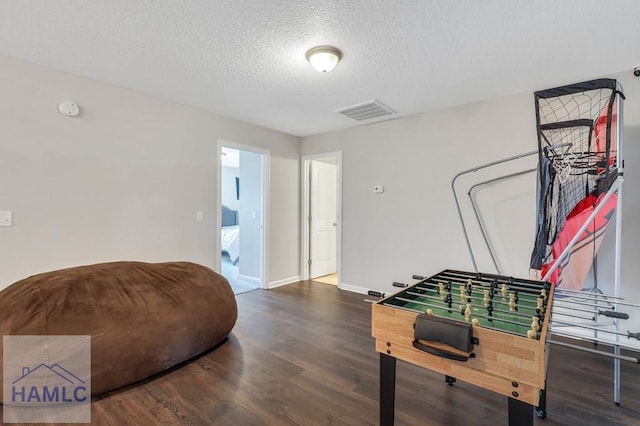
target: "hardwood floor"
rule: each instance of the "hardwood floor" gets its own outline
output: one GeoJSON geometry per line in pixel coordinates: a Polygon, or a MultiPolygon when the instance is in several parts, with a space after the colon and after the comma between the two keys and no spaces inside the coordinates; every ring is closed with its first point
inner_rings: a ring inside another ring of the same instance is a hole
{"type": "MultiPolygon", "coordinates": [[[[219,347],[161,375],[134,386],[106,395],[92,404],[92,423],[99,425],[145,425],[160,424],[213,425],[378,425],[378,355],[374,350],[370,330],[370,304],[363,302],[364,296],[339,290],[335,286],[310,282],[302,282],[268,291],[260,290],[238,295],[239,319],[229,339],[219,347]]],[[[623,362],[622,407],[616,407],[612,401],[612,359],[552,346],[550,355],[547,420],[536,420],[536,425],[640,425],[640,366],[623,362]]],[[[461,382],[447,387],[442,376],[399,361],[397,370],[396,425],[504,425],[507,421],[506,398],[461,382]]]]}
{"type": "Polygon", "coordinates": [[[327,284],[338,285],[338,277],[337,273],[332,273],[334,274],[331,274],[315,278],[311,281],[327,284]]]}

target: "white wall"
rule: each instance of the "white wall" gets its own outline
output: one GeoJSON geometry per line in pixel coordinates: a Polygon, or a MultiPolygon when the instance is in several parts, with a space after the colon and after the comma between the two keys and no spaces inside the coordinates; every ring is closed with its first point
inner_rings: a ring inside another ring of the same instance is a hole
{"type": "Polygon", "coordinates": [[[271,187],[274,198],[270,213],[273,238],[268,243],[269,249],[278,254],[270,257],[268,280],[275,282],[299,276],[299,147],[299,138],[193,108],[172,103],[47,68],[0,56],[0,91],[3,101],[0,106],[0,209],[14,212],[14,227],[0,228],[0,289],[28,275],[60,268],[113,260],[133,260],[154,261],[187,260],[213,267],[221,244],[215,239],[216,191],[216,152],[218,138],[269,149],[272,157],[271,187]],[[78,118],[65,118],[56,111],[58,102],[69,99],[78,103],[83,110],[78,118]],[[198,224],[195,219],[196,210],[203,210],[205,221],[198,224]]]}
{"type": "Polygon", "coordinates": [[[223,166],[221,178],[222,182],[221,189],[221,196],[222,204],[228,207],[233,210],[238,210],[238,202],[236,192],[236,177],[239,177],[238,168],[234,167],[229,167],[223,166]]]}
{"type": "MultiPolygon", "coordinates": [[[[534,114],[530,95],[521,96],[490,101],[306,138],[302,142],[302,155],[343,150],[343,199],[342,280],[344,284],[389,291],[393,281],[407,281],[412,274],[432,274],[446,268],[471,269],[449,185],[455,173],[482,163],[535,149],[535,126],[528,118],[534,114]],[[384,194],[373,194],[373,185],[384,185],[384,194]]],[[[521,195],[533,199],[535,184],[521,195]]],[[[533,225],[534,211],[521,221],[533,225]]],[[[485,260],[482,265],[486,271],[488,266],[485,260]]]]}
{"type": "MultiPolygon", "coordinates": [[[[434,274],[446,268],[473,270],[465,245],[450,186],[452,178],[459,172],[482,164],[537,149],[533,93],[517,95],[310,137],[302,138],[302,155],[343,150],[343,188],[342,283],[345,288],[390,292],[396,290],[391,285],[392,281],[410,281],[411,274],[434,274]],[[372,187],[379,184],[385,186],[384,194],[373,194],[372,187]]],[[[498,250],[505,274],[527,277],[534,232],[535,197],[535,173],[478,190],[478,201],[493,243],[498,250]]],[[[623,254],[622,265],[623,293],[633,302],[640,302],[640,286],[636,283],[640,273],[640,264],[636,259],[640,250],[640,228],[634,213],[640,209],[640,80],[628,72],[617,76],[624,86],[627,99],[625,106],[626,165],[623,214],[623,254]]],[[[475,173],[460,180],[460,197],[469,223],[473,225],[474,218],[467,196],[468,189],[473,184],[502,174],[535,166],[536,157],[530,157],[489,173],[475,173]]],[[[495,272],[475,225],[469,230],[480,271],[495,272]]],[[[640,329],[640,311],[629,322],[630,329],[640,329]]],[[[607,250],[606,240],[602,250],[607,250]]]]}

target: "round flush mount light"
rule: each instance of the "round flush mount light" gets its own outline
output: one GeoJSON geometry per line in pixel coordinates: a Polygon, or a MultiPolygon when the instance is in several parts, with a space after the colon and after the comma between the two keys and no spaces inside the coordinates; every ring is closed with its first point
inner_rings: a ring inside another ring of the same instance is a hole
{"type": "Polygon", "coordinates": [[[340,50],[331,46],[318,46],[310,49],[306,52],[306,58],[317,71],[322,72],[328,72],[332,70],[342,58],[342,54],[340,50]]]}
{"type": "Polygon", "coordinates": [[[79,115],[80,110],[78,105],[73,102],[69,101],[62,101],[58,106],[58,111],[63,115],[69,117],[75,117],[79,115]]]}

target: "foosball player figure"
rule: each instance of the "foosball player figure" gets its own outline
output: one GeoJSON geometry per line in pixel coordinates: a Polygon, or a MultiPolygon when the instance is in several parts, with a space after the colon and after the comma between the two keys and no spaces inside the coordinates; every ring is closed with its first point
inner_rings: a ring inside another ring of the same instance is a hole
{"type": "Polygon", "coordinates": [[[537,333],[540,329],[539,318],[535,316],[533,318],[532,316],[531,330],[535,331],[537,333]]]}
{"type": "Polygon", "coordinates": [[[514,293],[510,293],[509,298],[509,311],[513,312],[517,311],[517,307],[515,299],[515,295],[514,293]]]}
{"type": "Polygon", "coordinates": [[[508,291],[507,285],[505,284],[503,284],[501,288],[501,290],[502,302],[504,303],[506,302],[506,298],[508,291]]]}
{"type": "Polygon", "coordinates": [[[471,296],[472,292],[473,286],[471,279],[469,279],[466,284],[466,292],[468,296],[471,296]]]}
{"type": "Polygon", "coordinates": [[[445,291],[445,287],[443,283],[439,283],[438,285],[439,289],[439,293],[441,300],[444,300],[446,294],[445,291]]]}
{"type": "Polygon", "coordinates": [[[479,322],[478,318],[473,318],[472,321],[472,323],[474,327],[479,326],[480,322],[479,322]]]}
{"type": "Polygon", "coordinates": [[[464,312],[465,317],[465,321],[470,321],[472,312],[471,305],[472,307],[471,303],[467,303],[466,306],[466,308],[464,312]]]}
{"type": "Polygon", "coordinates": [[[490,286],[490,298],[493,299],[493,297],[497,292],[497,280],[494,279],[491,283],[490,286]]]}
{"type": "Polygon", "coordinates": [[[540,331],[539,318],[537,317],[532,317],[531,329],[527,331],[527,337],[531,339],[536,339],[538,335],[539,329],[540,331]]]}
{"type": "Polygon", "coordinates": [[[465,285],[460,284],[462,285],[459,286],[460,292],[460,296],[461,302],[465,302],[466,298],[466,294],[465,285]]]}
{"type": "Polygon", "coordinates": [[[489,321],[493,321],[492,317],[493,315],[493,310],[494,310],[493,306],[493,302],[494,301],[490,300],[488,305],[487,308],[488,316],[489,321]]]}
{"type": "Polygon", "coordinates": [[[489,294],[489,290],[485,290],[487,289],[483,290],[483,301],[484,307],[487,307],[490,300],[489,294]]]}

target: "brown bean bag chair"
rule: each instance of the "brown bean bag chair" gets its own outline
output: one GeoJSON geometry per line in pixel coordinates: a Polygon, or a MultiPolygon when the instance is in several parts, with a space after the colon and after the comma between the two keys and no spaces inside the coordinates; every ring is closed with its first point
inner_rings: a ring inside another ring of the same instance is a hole
{"type": "MultiPolygon", "coordinates": [[[[91,394],[97,395],[144,379],[191,358],[224,341],[236,322],[237,308],[234,294],[226,279],[210,269],[193,263],[177,262],[154,264],[138,262],[114,262],[72,268],[35,275],[15,283],[0,292],[0,335],[91,335],[91,394]]],[[[0,340],[0,361],[4,351],[0,340]]]]}

